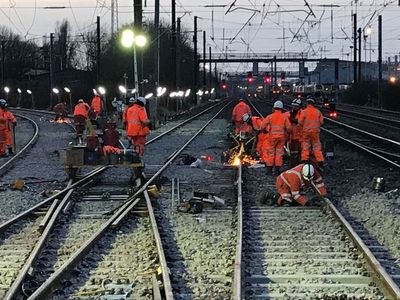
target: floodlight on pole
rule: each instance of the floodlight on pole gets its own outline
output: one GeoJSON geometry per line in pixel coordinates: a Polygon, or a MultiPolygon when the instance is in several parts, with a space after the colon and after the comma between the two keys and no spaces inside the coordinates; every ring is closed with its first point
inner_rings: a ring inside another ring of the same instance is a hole
{"type": "Polygon", "coordinates": [[[98,95],[98,93],[96,89],[94,89],[92,90],[94,95],[98,95]]]}
{"type": "Polygon", "coordinates": [[[35,108],[34,98],[33,94],[31,90],[27,89],[26,91],[31,97],[31,104],[32,108],[35,108]]]}
{"type": "Polygon", "coordinates": [[[6,87],[5,85],[4,90],[6,93],[7,95],[10,91],[10,89],[7,85],[6,87]]]}
{"type": "Polygon", "coordinates": [[[121,41],[122,45],[127,48],[133,48],[133,53],[134,65],[133,63],[134,71],[134,85],[136,90],[135,92],[136,94],[139,90],[138,74],[137,63],[136,46],[140,47],[144,47],[147,43],[147,38],[143,35],[137,35],[136,37],[132,29],[126,29],[122,32],[121,41]]]}
{"type": "Polygon", "coordinates": [[[149,98],[153,97],[154,94],[152,93],[150,93],[146,95],[145,98],[146,99],[151,99],[149,98]]]}
{"type": "Polygon", "coordinates": [[[122,94],[126,94],[127,92],[127,90],[125,86],[120,85],[118,88],[119,90],[122,94]]]}
{"type": "Polygon", "coordinates": [[[20,95],[22,92],[23,91],[19,88],[17,88],[17,91],[20,95]]]}
{"type": "Polygon", "coordinates": [[[54,94],[58,95],[59,94],[59,90],[57,88],[53,88],[52,91],[54,94]]]}
{"type": "Polygon", "coordinates": [[[157,90],[157,97],[161,97],[162,96],[166,93],[167,89],[164,87],[158,87],[157,90]]]}
{"type": "Polygon", "coordinates": [[[25,91],[30,95],[32,95],[32,91],[28,89],[28,90],[25,91]]]}
{"type": "Polygon", "coordinates": [[[176,92],[171,92],[169,95],[170,98],[173,98],[177,96],[176,92]]]}
{"type": "Polygon", "coordinates": [[[65,92],[70,94],[71,92],[71,91],[68,87],[64,87],[64,90],[65,92]]]}
{"type": "Polygon", "coordinates": [[[191,89],[187,89],[185,93],[185,97],[189,97],[191,93],[191,89]]]}
{"type": "Polygon", "coordinates": [[[101,95],[105,95],[106,93],[106,89],[104,87],[100,86],[98,89],[98,90],[101,95]]]}

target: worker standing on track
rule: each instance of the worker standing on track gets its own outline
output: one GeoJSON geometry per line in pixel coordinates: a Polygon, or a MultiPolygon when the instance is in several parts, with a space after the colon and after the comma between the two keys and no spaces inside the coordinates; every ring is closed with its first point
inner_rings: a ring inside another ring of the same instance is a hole
{"type": "Polygon", "coordinates": [[[243,121],[243,118],[244,114],[249,114],[247,115],[251,116],[251,110],[250,106],[246,103],[244,99],[240,99],[239,102],[234,108],[232,112],[232,122],[235,126],[235,132],[236,134],[245,133],[250,133],[252,130],[251,126],[250,126],[243,121]]]}
{"type": "Polygon", "coordinates": [[[304,162],[309,161],[311,152],[313,153],[319,167],[322,168],[324,159],[320,139],[320,128],[323,123],[323,115],[318,109],[314,107],[316,101],[312,98],[309,98],[305,101],[307,102],[307,106],[302,112],[298,122],[301,127],[302,134],[301,155],[301,160],[304,162]]]}
{"type": "Polygon", "coordinates": [[[74,109],[74,122],[78,139],[81,139],[86,126],[86,122],[88,118],[89,114],[90,109],[91,110],[90,106],[86,103],[85,103],[83,99],[80,99],[74,109]]]}
{"type": "Polygon", "coordinates": [[[13,114],[7,109],[8,105],[6,100],[0,98],[0,156],[13,155],[13,139],[11,126],[15,127],[17,122],[13,114]],[[6,153],[8,148],[8,154],[6,153]]]}
{"type": "Polygon", "coordinates": [[[127,123],[128,125],[127,118],[127,113],[129,108],[133,106],[133,105],[136,101],[136,99],[132,97],[128,100],[128,104],[125,107],[122,115],[123,129],[126,130],[127,130],[127,123]]]}
{"type": "Polygon", "coordinates": [[[102,102],[101,98],[97,95],[95,95],[92,100],[91,103],[91,108],[93,111],[96,119],[101,113],[102,111],[102,102]]]}
{"type": "Polygon", "coordinates": [[[262,150],[265,149],[265,148],[268,137],[267,130],[266,132],[266,127],[261,117],[254,117],[256,116],[250,117],[250,115],[248,114],[244,114],[243,117],[243,121],[252,127],[252,128],[256,134],[257,143],[256,146],[256,150],[262,160],[266,159],[266,155],[265,151],[262,150]]]}
{"type": "Polygon", "coordinates": [[[62,120],[68,116],[68,112],[66,102],[64,101],[59,103],[54,106],[53,110],[56,115],[54,121],[62,120]]]}
{"type": "Polygon", "coordinates": [[[283,163],[284,147],[286,138],[290,133],[291,129],[290,122],[287,116],[282,112],[283,108],[283,104],[282,101],[276,101],[273,107],[275,111],[264,119],[264,123],[267,129],[268,133],[268,137],[266,145],[266,157],[267,173],[272,175],[273,167],[275,167],[274,174],[279,175],[283,163]]]}
{"type": "Polygon", "coordinates": [[[289,119],[292,129],[290,135],[289,134],[288,139],[290,154],[290,167],[292,168],[300,163],[301,143],[301,127],[298,123],[302,113],[301,104],[301,100],[296,98],[291,102],[292,110],[284,113],[289,119]]]}
{"type": "Polygon", "coordinates": [[[136,101],[127,111],[127,118],[126,116],[127,124],[127,134],[128,138],[134,146],[135,151],[139,156],[143,156],[146,142],[146,138],[150,133],[149,124],[150,124],[145,107],[146,103],[146,99],[143,97],[139,97],[136,101]]]}
{"type": "Polygon", "coordinates": [[[277,204],[281,205],[286,203],[291,204],[293,200],[303,206],[310,205],[310,202],[304,194],[301,194],[302,189],[309,186],[313,187],[319,195],[323,197],[327,195],[327,191],[320,175],[316,169],[311,164],[307,163],[308,164],[301,164],[287,171],[283,172],[277,177],[276,182],[277,189],[280,196],[277,204]]]}

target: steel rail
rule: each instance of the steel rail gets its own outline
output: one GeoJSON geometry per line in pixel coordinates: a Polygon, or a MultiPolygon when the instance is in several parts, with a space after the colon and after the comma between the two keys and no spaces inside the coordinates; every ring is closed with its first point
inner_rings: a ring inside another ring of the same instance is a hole
{"type": "Polygon", "coordinates": [[[28,117],[22,115],[16,114],[15,115],[15,116],[28,120],[28,122],[32,125],[34,129],[34,133],[30,140],[29,140],[27,144],[12,157],[5,162],[5,163],[0,166],[0,175],[4,174],[14,161],[16,160],[32,146],[35,144],[38,138],[39,130],[37,123],[28,117]]]}
{"type": "Polygon", "coordinates": [[[347,128],[352,130],[353,131],[357,132],[372,138],[389,143],[396,146],[400,146],[400,142],[387,138],[377,135],[372,133],[355,127],[338,121],[328,118],[323,119],[325,120],[339,126],[347,128]]]}
{"type": "Polygon", "coordinates": [[[367,118],[370,120],[374,120],[374,121],[386,124],[389,124],[394,127],[398,129],[400,128],[400,121],[391,118],[387,118],[370,114],[363,113],[359,112],[346,110],[338,108],[335,109],[342,114],[342,112],[349,115],[358,117],[363,118],[367,118]]]}
{"type": "Polygon", "coordinates": [[[174,130],[197,118],[203,115],[212,109],[216,107],[221,105],[223,103],[222,101],[202,111],[186,120],[176,125],[167,131],[162,133],[156,137],[151,139],[148,141],[147,141],[146,145],[153,143],[153,142],[174,130]]]}
{"type": "Polygon", "coordinates": [[[156,178],[181,154],[193,140],[205,130],[208,126],[231,102],[231,101],[226,104],[210,119],[177,151],[169,159],[142,187],[121,206],[118,209],[102,227],[83,245],[58,269],[27,299],[43,299],[49,296],[51,292],[66,273],[74,267],[90,250],[93,245],[106,233],[108,229],[118,225],[130,212],[137,204],[140,200],[140,196],[146,191],[149,185],[153,183],[156,178]]]}
{"type": "Polygon", "coordinates": [[[170,279],[168,267],[166,259],[163,248],[162,243],[157,224],[150,198],[148,194],[147,190],[143,192],[145,198],[148,211],[153,231],[155,241],[160,262],[160,266],[162,271],[165,299],[168,300],[173,300],[173,294],[171,281],[170,279]]]}
{"type": "Polygon", "coordinates": [[[238,221],[237,228],[237,233],[236,248],[234,265],[233,267],[234,271],[233,286],[233,290],[231,300],[242,300],[242,263],[243,241],[243,213],[242,190],[242,166],[241,162],[237,168],[237,173],[238,173],[236,185],[237,185],[237,223],[238,221]]]}
{"type": "Polygon", "coordinates": [[[395,283],[391,277],[380,263],[375,256],[365,244],[361,238],[353,229],[350,224],[329,199],[325,199],[326,204],[329,209],[335,217],[345,230],[348,236],[357,247],[360,252],[364,255],[364,258],[368,265],[373,271],[377,278],[377,279],[382,285],[387,294],[389,294],[392,299],[400,300],[400,290],[399,286],[395,283]]]}
{"type": "MultiPolygon", "coordinates": [[[[400,127],[389,125],[381,122],[375,121],[368,119],[360,117],[355,116],[348,113],[347,111],[343,110],[336,109],[336,111],[340,112],[340,117],[349,118],[350,118],[353,120],[357,120],[362,122],[371,124],[373,125],[382,126],[391,130],[399,131],[400,129],[400,127]]],[[[326,108],[322,108],[326,111],[328,110],[326,108]]],[[[369,115],[366,115],[364,116],[369,118],[369,115]]]]}
{"type": "Polygon", "coordinates": [[[346,106],[352,108],[363,110],[367,110],[385,114],[391,115],[391,117],[400,117],[400,111],[393,111],[384,109],[376,108],[372,107],[355,105],[343,103],[337,103],[337,106],[341,106],[346,107],[346,106]]]}

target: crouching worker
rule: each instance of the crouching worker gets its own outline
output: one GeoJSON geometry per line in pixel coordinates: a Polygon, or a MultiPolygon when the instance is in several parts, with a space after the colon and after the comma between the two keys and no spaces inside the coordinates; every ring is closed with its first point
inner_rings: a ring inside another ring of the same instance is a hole
{"type": "Polygon", "coordinates": [[[312,204],[305,195],[301,193],[306,187],[313,187],[318,194],[318,195],[323,197],[327,195],[327,192],[321,176],[315,169],[312,164],[304,163],[306,164],[301,164],[287,171],[283,172],[277,177],[276,182],[277,189],[280,196],[277,202],[278,205],[287,204],[291,204],[293,200],[303,206],[308,206],[312,204]]]}

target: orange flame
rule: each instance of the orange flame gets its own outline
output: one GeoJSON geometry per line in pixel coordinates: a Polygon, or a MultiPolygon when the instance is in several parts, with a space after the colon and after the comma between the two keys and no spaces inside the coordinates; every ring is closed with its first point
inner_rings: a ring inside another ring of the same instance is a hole
{"type": "Polygon", "coordinates": [[[51,119],[50,122],[53,123],[61,123],[59,124],[66,123],[71,123],[70,119],[68,118],[60,118],[57,120],[51,119]]]}

